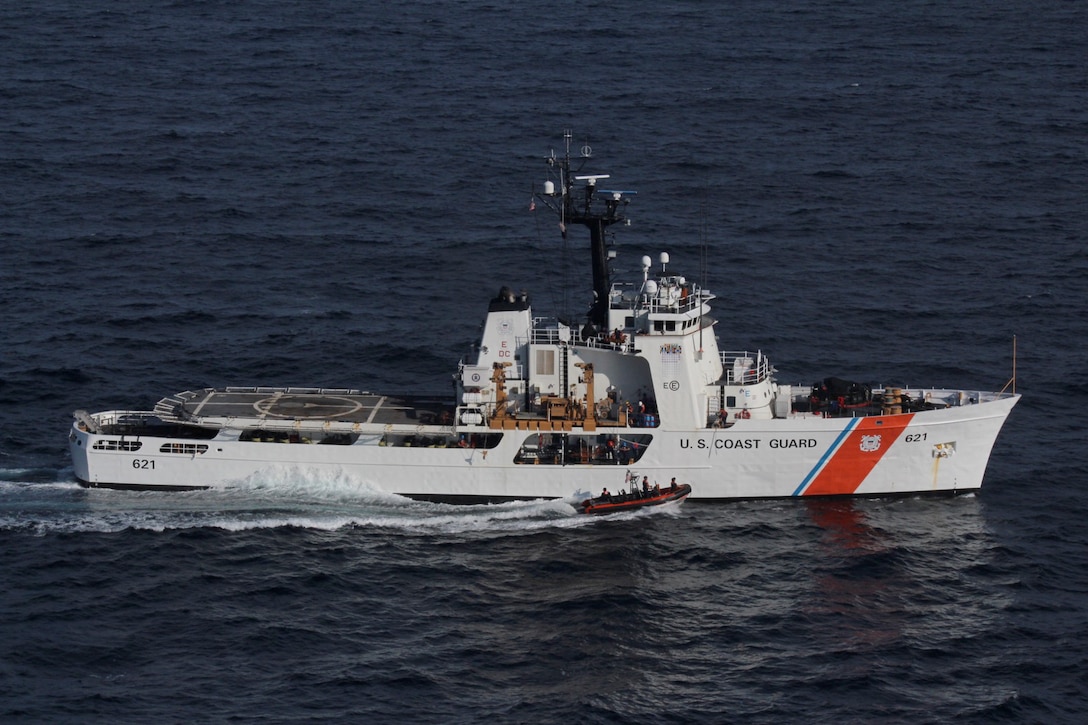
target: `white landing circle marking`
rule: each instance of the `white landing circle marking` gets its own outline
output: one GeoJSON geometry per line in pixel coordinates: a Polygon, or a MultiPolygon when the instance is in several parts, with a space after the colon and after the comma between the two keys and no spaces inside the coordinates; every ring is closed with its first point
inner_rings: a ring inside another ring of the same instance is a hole
{"type": "Polygon", "coordinates": [[[359,401],[344,397],[330,396],[284,395],[279,397],[267,398],[254,402],[253,407],[259,414],[271,417],[290,419],[319,419],[339,417],[352,414],[362,409],[364,405],[359,401]]]}

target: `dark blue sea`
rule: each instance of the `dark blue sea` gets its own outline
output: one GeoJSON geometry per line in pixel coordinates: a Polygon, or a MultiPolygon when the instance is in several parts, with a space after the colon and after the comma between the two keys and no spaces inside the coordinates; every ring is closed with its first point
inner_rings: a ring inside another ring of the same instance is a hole
{"type": "Polygon", "coordinates": [[[1083,723],[1088,715],[1088,251],[1088,6],[1075,2],[994,3],[899,0],[573,3],[128,0],[100,3],[48,0],[0,5],[0,718],[3,722],[758,723],[1083,723]],[[669,251],[673,268],[714,290],[723,348],[765,350],[783,382],[806,385],[830,375],[875,383],[1000,389],[1015,371],[1022,399],[997,442],[981,493],[962,497],[687,504],[675,512],[580,519],[562,502],[452,507],[382,495],[365,481],[293,471],[226,492],[146,493],[83,490],[75,483],[65,441],[73,409],[145,408],[171,392],[221,385],[301,385],[444,393],[499,286],[529,290],[538,315],[578,315],[590,304],[586,239],[561,239],[553,218],[528,204],[567,128],[618,187],[638,191],[620,240],[617,274],[637,274],[641,255],[669,251]]]}

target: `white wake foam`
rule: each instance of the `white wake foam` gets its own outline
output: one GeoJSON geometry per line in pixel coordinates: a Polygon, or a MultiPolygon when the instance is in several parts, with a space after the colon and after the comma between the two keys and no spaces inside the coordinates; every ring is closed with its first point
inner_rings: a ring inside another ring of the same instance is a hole
{"type": "Polygon", "coordinates": [[[512,532],[591,525],[595,517],[581,516],[569,502],[560,500],[519,501],[500,504],[460,505],[420,502],[381,490],[376,483],[343,473],[331,475],[301,468],[280,468],[268,470],[223,489],[177,492],[84,489],[73,481],[47,484],[0,482],[0,529],[29,531],[40,535],[52,532],[115,532],[129,529],[159,531],[200,528],[217,528],[232,531],[289,527],[331,531],[351,527],[369,530],[393,529],[408,533],[430,534],[483,531],[512,532]]]}

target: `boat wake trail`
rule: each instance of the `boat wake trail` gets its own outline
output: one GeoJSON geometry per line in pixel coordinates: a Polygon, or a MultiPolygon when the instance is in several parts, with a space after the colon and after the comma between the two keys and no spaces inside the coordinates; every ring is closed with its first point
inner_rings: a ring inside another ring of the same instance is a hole
{"type": "Polygon", "coordinates": [[[239,531],[290,527],[330,531],[348,528],[426,535],[439,533],[531,531],[592,525],[591,517],[580,516],[570,501],[540,499],[496,504],[462,505],[422,502],[382,491],[379,484],[341,473],[331,476],[298,468],[286,467],[266,470],[224,489],[168,492],[85,489],[74,482],[41,483],[0,481],[0,531],[21,531],[39,535],[80,532],[110,533],[127,530],[166,531],[206,528],[239,531]]]}

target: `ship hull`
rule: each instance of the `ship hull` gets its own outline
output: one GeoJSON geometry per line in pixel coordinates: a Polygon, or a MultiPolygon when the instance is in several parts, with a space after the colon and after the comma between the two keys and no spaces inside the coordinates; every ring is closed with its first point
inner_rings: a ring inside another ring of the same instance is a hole
{"type": "MultiPolygon", "coordinates": [[[[858,495],[864,496],[967,492],[982,487],[989,456],[1003,423],[1020,396],[1003,396],[982,403],[913,413],[849,418],[793,417],[763,420],[740,420],[726,429],[653,430],[653,442],[634,466],[651,481],[663,484],[674,478],[691,483],[693,500],[719,500],[858,495]]],[[[199,450],[189,438],[141,436],[123,438],[91,432],[77,422],[69,437],[76,479],[85,486],[168,490],[261,485],[263,480],[280,480],[295,473],[312,478],[346,476],[369,489],[420,499],[468,502],[547,498],[580,500],[623,479],[623,462],[530,465],[517,460],[527,433],[507,430],[492,448],[379,446],[376,436],[362,436],[353,445],[310,445],[245,441],[229,436],[203,441],[199,450]]]]}

